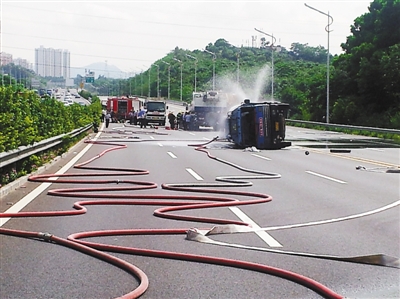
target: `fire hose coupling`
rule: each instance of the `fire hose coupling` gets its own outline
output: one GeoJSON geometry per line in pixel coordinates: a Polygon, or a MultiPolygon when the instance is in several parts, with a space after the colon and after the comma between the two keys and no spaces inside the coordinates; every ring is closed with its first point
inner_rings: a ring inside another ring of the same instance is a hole
{"type": "Polygon", "coordinates": [[[51,238],[53,235],[47,232],[43,233],[44,232],[39,232],[38,235],[38,237],[46,241],[50,242],[51,240],[51,238]]]}
{"type": "Polygon", "coordinates": [[[200,230],[199,230],[195,228],[191,228],[186,232],[187,234],[186,239],[191,241],[195,241],[205,243],[214,243],[214,241],[203,235],[200,230]]]}
{"type": "Polygon", "coordinates": [[[205,235],[208,236],[208,235],[227,234],[241,233],[248,232],[254,232],[254,229],[248,226],[244,225],[241,225],[230,224],[226,225],[220,225],[212,227],[205,235]]]}

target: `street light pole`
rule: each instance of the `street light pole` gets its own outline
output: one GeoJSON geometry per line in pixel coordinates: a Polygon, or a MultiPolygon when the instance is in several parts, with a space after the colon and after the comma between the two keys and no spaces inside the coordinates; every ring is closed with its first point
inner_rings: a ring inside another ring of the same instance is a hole
{"type": "Polygon", "coordinates": [[[141,75],[140,73],[141,81],[141,96],[143,96],[143,69],[141,69],[141,75]]]}
{"type": "Polygon", "coordinates": [[[181,71],[180,78],[180,101],[182,101],[182,61],[176,58],[173,58],[174,60],[179,62],[180,64],[180,73],[181,71]]]}
{"type": "Polygon", "coordinates": [[[194,90],[196,93],[197,89],[196,91],[197,87],[197,62],[198,62],[197,58],[191,55],[187,54],[185,55],[190,58],[195,60],[195,71],[194,86],[194,90]]]}
{"type": "Polygon", "coordinates": [[[157,68],[157,97],[159,100],[160,96],[159,83],[160,80],[159,79],[159,65],[158,65],[154,63],[152,65],[156,66],[157,68]]]}
{"type": "Polygon", "coordinates": [[[128,77],[129,83],[129,95],[132,95],[131,81],[132,77],[131,78],[132,73],[130,71],[129,75],[129,79],[128,77]]]}
{"type": "Polygon", "coordinates": [[[304,3],[306,7],[307,7],[320,13],[328,17],[328,23],[326,27],[325,26],[325,31],[326,31],[328,36],[327,49],[327,93],[327,97],[326,116],[326,123],[329,123],[329,65],[329,58],[330,60],[329,53],[329,44],[330,26],[333,22],[333,18],[329,13],[325,13],[304,3]]]}
{"type": "Polygon", "coordinates": [[[239,84],[240,78],[240,69],[239,71],[240,65],[239,63],[240,53],[242,51],[238,50],[240,51],[236,54],[237,58],[237,84],[239,84]]]}
{"type": "Polygon", "coordinates": [[[274,45],[276,41],[276,39],[273,35],[273,34],[271,35],[262,31],[257,29],[258,28],[253,28],[257,31],[268,36],[272,37],[272,42],[271,46],[272,52],[271,59],[272,63],[271,74],[272,80],[271,89],[271,93],[272,101],[274,98],[274,45]]]}
{"type": "Polygon", "coordinates": [[[137,95],[137,90],[136,92],[137,88],[137,74],[135,71],[134,74],[135,76],[134,77],[135,83],[134,94],[137,95]]]}
{"type": "Polygon", "coordinates": [[[160,61],[163,63],[167,65],[168,65],[168,100],[170,100],[170,70],[171,66],[170,68],[170,63],[164,61],[160,61]]]}
{"type": "Polygon", "coordinates": [[[151,72],[150,73],[151,67],[151,65],[148,70],[148,76],[149,74],[148,83],[149,83],[148,86],[149,84],[148,91],[148,98],[150,98],[151,94],[150,86],[151,82],[151,76],[150,78],[151,72]]]}
{"type": "Polygon", "coordinates": [[[212,55],[213,55],[213,90],[215,90],[215,68],[216,54],[212,52],[205,49],[204,50],[204,51],[212,55]]]}

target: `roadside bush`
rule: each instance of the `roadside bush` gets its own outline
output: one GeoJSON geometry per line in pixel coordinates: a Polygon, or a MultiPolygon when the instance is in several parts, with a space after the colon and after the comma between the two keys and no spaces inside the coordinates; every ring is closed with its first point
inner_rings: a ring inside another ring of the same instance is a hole
{"type": "MultiPolygon", "coordinates": [[[[16,149],[21,146],[28,146],[40,141],[63,134],[67,133],[90,124],[100,124],[101,106],[100,100],[96,97],[92,100],[92,104],[88,106],[80,105],[76,103],[70,106],[64,106],[64,104],[57,100],[48,96],[41,98],[33,91],[12,86],[0,86],[0,152],[5,152],[16,149]]],[[[13,181],[17,178],[36,171],[39,167],[47,163],[68,150],[74,144],[87,135],[83,133],[73,138],[66,136],[59,146],[26,158],[10,165],[0,168],[0,187],[13,181]]]]}

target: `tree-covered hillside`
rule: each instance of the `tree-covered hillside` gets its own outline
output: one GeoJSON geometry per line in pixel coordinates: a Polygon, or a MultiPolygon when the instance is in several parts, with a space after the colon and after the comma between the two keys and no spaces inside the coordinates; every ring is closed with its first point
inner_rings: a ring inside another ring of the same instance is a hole
{"type": "MultiPolygon", "coordinates": [[[[195,88],[200,91],[213,89],[213,74],[215,69],[215,88],[237,92],[239,96],[248,97],[252,100],[264,99],[270,100],[273,92],[274,99],[291,104],[290,118],[326,122],[327,86],[327,50],[322,47],[311,47],[307,44],[293,43],[289,49],[270,44],[264,40],[259,48],[235,47],[222,38],[205,46],[206,51],[200,50],[190,51],[177,47],[160,60],[156,61],[150,69],[118,84],[119,94],[131,94],[156,97],[158,84],[161,97],[168,98],[168,86],[170,86],[170,99],[180,100],[181,96],[181,65],[182,67],[182,99],[189,102],[195,88]],[[272,55],[274,59],[274,78],[272,86],[272,55]]],[[[346,53],[334,57],[330,56],[329,117],[331,123],[336,123],[394,128],[400,128],[400,25],[400,0],[375,0],[370,4],[369,12],[355,19],[354,24],[349,26],[350,34],[341,46],[346,53]]],[[[98,86],[110,90],[106,83],[99,79],[98,86]]]]}
{"type": "MultiPolygon", "coordinates": [[[[327,109],[327,50],[321,46],[315,47],[294,42],[289,49],[272,44],[263,37],[261,47],[235,47],[222,37],[214,42],[204,46],[204,50],[186,50],[178,46],[165,56],[154,62],[150,68],[128,79],[112,79],[100,76],[89,89],[90,83],[84,87],[94,94],[103,95],[133,95],[168,98],[175,100],[191,101],[193,90],[204,91],[213,89],[213,75],[215,72],[215,88],[237,93],[239,98],[249,98],[254,101],[261,99],[268,100],[273,99],[291,104],[290,118],[325,122],[327,109]]],[[[400,0],[374,0],[368,8],[369,12],[356,18],[353,24],[349,24],[349,37],[341,44],[345,54],[329,57],[329,121],[333,123],[395,128],[400,128],[400,0]]],[[[7,75],[3,82],[9,82],[7,75]]]]}
{"type": "Polygon", "coordinates": [[[335,101],[333,105],[333,117],[337,122],[357,124],[383,125],[396,128],[400,128],[400,16],[400,0],[376,0],[369,6],[369,12],[357,18],[351,28],[352,35],[348,36],[346,42],[341,45],[345,53],[336,58],[332,64],[335,69],[333,94],[335,101]]]}

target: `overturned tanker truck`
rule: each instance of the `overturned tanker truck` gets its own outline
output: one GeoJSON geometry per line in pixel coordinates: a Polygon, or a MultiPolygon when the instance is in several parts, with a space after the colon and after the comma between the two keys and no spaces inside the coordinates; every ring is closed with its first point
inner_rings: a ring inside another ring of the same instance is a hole
{"type": "Polygon", "coordinates": [[[289,104],[277,102],[252,103],[247,98],[242,105],[233,108],[228,112],[227,121],[227,139],[232,142],[237,146],[241,148],[254,147],[258,149],[280,149],[291,145],[291,142],[285,141],[286,121],[289,108],[289,104]]]}

